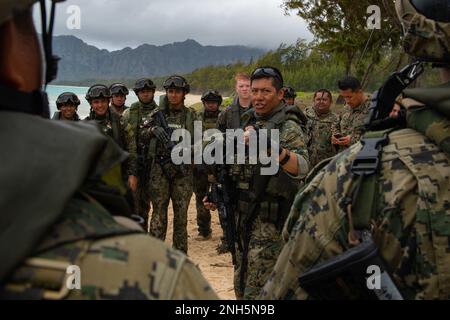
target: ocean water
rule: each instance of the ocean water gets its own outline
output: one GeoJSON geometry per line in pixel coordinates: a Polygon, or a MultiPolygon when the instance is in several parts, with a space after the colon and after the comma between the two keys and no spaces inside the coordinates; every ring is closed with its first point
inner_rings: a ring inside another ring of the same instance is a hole
{"type": "MultiPolygon", "coordinates": [[[[85,96],[88,90],[88,87],[62,86],[54,85],[49,85],[46,90],[48,95],[50,107],[50,115],[53,116],[53,112],[57,111],[56,104],[57,97],[64,92],[72,92],[76,94],[80,100],[81,104],[78,108],[78,114],[82,119],[89,115],[90,107],[88,103],[85,98],[85,96]]],[[[130,106],[133,103],[138,101],[137,97],[134,92],[130,89],[130,94],[127,96],[126,105],[130,106]]],[[[163,93],[159,92],[155,92],[155,100],[158,104],[159,100],[159,96],[163,93]]]]}

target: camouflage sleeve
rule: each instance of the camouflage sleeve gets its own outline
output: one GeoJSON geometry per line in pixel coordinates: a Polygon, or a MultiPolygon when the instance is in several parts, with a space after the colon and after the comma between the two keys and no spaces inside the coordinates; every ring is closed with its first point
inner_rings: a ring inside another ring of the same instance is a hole
{"type": "Polygon", "coordinates": [[[137,152],[136,135],[136,131],[132,124],[128,121],[127,124],[125,128],[125,133],[128,146],[129,157],[128,164],[128,175],[132,175],[137,176],[137,152]]]}
{"type": "Polygon", "coordinates": [[[134,300],[143,299],[162,299],[166,300],[177,299],[219,299],[200,272],[187,258],[184,254],[166,246],[163,242],[143,234],[112,237],[91,242],[83,241],[76,244],[82,249],[88,247],[87,251],[77,263],[81,272],[81,290],[70,291],[68,299],[130,299],[134,300]]]}
{"type": "Polygon", "coordinates": [[[199,270],[192,262],[186,261],[181,271],[174,289],[173,294],[171,298],[173,300],[215,300],[220,299],[203,276],[199,270]],[[186,290],[187,287],[190,290],[186,290]]]}
{"type": "Polygon", "coordinates": [[[296,198],[290,214],[286,222],[283,232],[283,237],[286,242],[279,256],[273,271],[261,294],[260,299],[307,299],[308,295],[298,284],[298,277],[319,261],[338,254],[345,250],[335,236],[344,232],[336,232],[342,228],[345,213],[332,202],[333,192],[336,188],[336,177],[322,170],[296,198]]]}
{"type": "Polygon", "coordinates": [[[341,114],[337,115],[336,116],[335,122],[334,120],[331,127],[331,136],[334,136],[338,134],[341,134],[340,124],[341,120],[341,114]]]}
{"type": "Polygon", "coordinates": [[[296,154],[298,159],[299,174],[295,177],[288,174],[290,176],[297,179],[302,179],[306,176],[309,171],[309,157],[306,143],[307,139],[305,134],[301,128],[299,124],[291,120],[287,120],[283,125],[280,134],[280,144],[282,147],[287,149],[291,152],[296,154]]]}

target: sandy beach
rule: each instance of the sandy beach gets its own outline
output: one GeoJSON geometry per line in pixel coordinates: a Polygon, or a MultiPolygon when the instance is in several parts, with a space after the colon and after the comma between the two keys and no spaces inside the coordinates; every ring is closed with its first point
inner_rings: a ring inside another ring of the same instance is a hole
{"type": "MultiPolygon", "coordinates": [[[[235,298],[233,283],[233,267],[230,253],[219,255],[216,250],[217,245],[220,243],[220,239],[223,233],[219,221],[217,211],[212,212],[212,238],[209,240],[199,240],[197,236],[196,209],[195,204],[195,196],[192,196],[188,211],[188,256],[200,269],[202,273],[211,285],[220,298],[226,300],[234,300],[235,298]]],[[[169,209],[168,226],[168,230],[166,239],[166,243],[171,244],[173,232],[173,214],[172,205],[170,204],[169,209]]]]}

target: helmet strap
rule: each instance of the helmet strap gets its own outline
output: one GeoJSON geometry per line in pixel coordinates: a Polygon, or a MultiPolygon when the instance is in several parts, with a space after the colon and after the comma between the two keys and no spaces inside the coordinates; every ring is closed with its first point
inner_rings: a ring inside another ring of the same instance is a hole
{"type": "Polygon", "coordinates": [[[59,57],[53,55],[52,45],[53,29],[55,17],[56,2],[59,0],[52,0],[51,3],[50,20],[47,28],[47,20],[46,7],[45,0],[40,0],[41,13],[42,35],[42,41],[44,52],[46,65],[45,78],[45,86],[50,82],[56,78],[57,74],[59,57]]]}

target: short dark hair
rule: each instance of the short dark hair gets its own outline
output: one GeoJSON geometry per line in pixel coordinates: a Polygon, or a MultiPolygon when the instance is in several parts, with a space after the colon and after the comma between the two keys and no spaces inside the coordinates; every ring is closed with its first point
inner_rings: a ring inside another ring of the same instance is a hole
{"type": "Polygon", "coordinates": [[[332,93],[327,89],[321,89],[317,90],[314,94],[313,100],[314,99],[315,99],[318,93],[327,93],[330,98],[331,101],[333,101],[332,93]]]}
{"type": "Polygon", "coordinates": [[[344,91],[350,89],[353,91],[357,91],[361,89],[361,85],[360,81],[356,78],[351,76],[348,76],[338,81],[338,86],[340,90],[344,91]]]}
{"type": "Polygon", "coordinates": [[[272,84],[275,88],[277,92],[281,90],[284,86],[284,82],[283,77],[281,72],[278,68],[269,66],[262,66],[264,67],[259,67],[254,70],[251,76],[251,82],[258,79],[269,78],[272,80],[272,84]],[[268,73],[263,72],[257,72],[265,69],[272,69],[277,76],[272,75],[268,73]]]}

